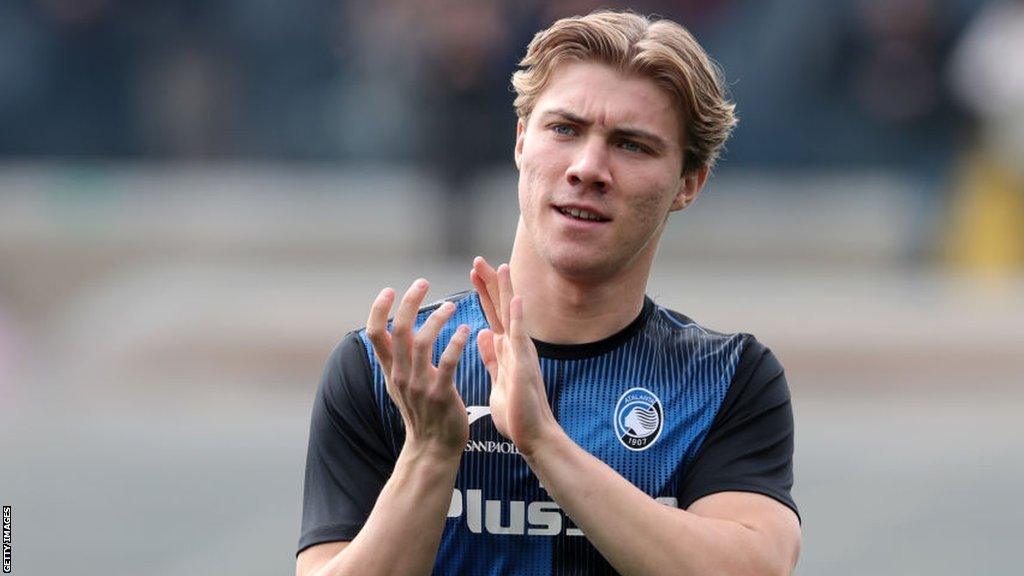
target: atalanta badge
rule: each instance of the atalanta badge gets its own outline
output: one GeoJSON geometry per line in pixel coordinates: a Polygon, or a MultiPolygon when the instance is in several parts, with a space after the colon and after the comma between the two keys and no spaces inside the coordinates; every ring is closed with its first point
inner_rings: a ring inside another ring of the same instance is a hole
{"type": "Polygon", "coordinates": [[[631,451],[643,451],[650,447],[659,437],[663,427],[664,417],[662,404],[657,396],[645,388],[632,388],[624,393],[617,402],[614,413],[614,423],[616,434],[622,444],[631,451]]]}

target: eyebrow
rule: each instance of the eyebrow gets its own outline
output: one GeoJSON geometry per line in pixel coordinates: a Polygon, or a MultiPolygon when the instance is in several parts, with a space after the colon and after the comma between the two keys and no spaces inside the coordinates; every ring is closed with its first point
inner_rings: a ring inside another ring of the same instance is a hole
{"type": "MultiPolygon", "coordinates": [[[[651,146],[659,151],[663,151],[667,149],[668,145],[665,139],[651,132],[642,129],[626,126],[624,127],[618,127],[612,130],[612,136],[640,139],[647,141],[651,146]]],[[[559,108],[545,110],[540,116],[556,116],[564,119],[571,123],[589,127],[593,122],[582,117],[568,110],[559,108]]]]}

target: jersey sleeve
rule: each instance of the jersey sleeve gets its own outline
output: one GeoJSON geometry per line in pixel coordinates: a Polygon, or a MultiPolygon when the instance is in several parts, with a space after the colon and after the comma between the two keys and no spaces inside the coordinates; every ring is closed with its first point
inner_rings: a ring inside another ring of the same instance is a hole
{"type": "Polygon", "coordinates": [[[372,375],[366,350],[357,332],[351,332],[339,343],[330,355],[314,400],[312,412],[305,472],[301,529],[298,552],[317,543],[352,540],[366,521],[382,488],[392,472],[397,456],[385,440],[383,425],[373,389],[372,375]]]}
{"type": "Polygon", "coordinates": [[[791,493],[793,478],[792,460],[794,447],[794,426],[790,394],[783,368],[771,351],[751,336],[748,336],[729,389],[696,458],[687,471],[678,497],[680,507],[687,508],[698,499],[717,492],[738,491],[759,493],[775,499],[799,514],[791,493]]]}

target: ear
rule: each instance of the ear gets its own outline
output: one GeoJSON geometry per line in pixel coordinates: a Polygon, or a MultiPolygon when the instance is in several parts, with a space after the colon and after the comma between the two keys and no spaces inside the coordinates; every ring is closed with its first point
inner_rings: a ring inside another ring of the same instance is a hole
{"type": "Polygon", "coordinates": [[[687,207],[693,203],[699,195],[706,181],[709,174],[709,167],[705,166],[697,170],[683,174],[680,180],[679,187],[670,208],[670,212],[678,211],[687,207]]]}
{"type": "Polygon", "coordinates": [[[521,168],[520,164],[523,148],[526,126],[524,119],[520,118],[517,122],[516,133],[516,141],[514,149],[514,158],[517,169],[521,168]]]}

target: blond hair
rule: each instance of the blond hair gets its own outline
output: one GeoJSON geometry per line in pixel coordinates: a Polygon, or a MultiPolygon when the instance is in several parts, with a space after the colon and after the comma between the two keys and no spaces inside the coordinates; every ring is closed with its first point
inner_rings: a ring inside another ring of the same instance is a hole
{"type": "Polygon", "coordinates": [[[551,26],[535,35],[512,78],[512,84],[517,94],[514,104],[517,114],[524,122],[528,119],[539,96],[548,83],[553,69],[566,60],[603,62],[625,72],[650,78],[673,98],[680,113],[684,150],[683,167],[685,172],[713,166],[737,120],[734,111],[735,105],[727,99],[720,71],[691,34],[676,22],[647,18],[631,12],[599,11],[587,15],[560,19],[551,26]]]}

